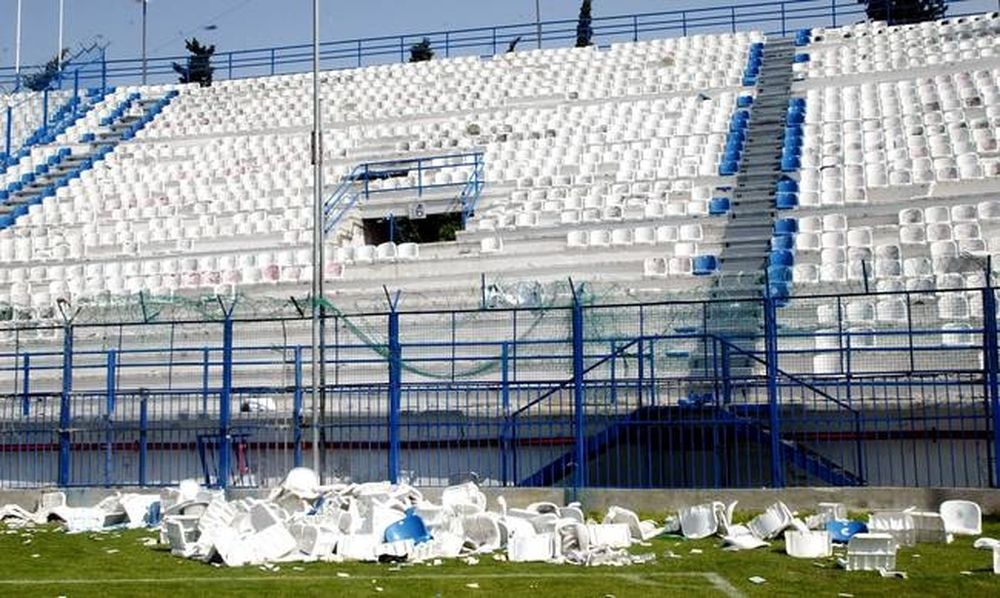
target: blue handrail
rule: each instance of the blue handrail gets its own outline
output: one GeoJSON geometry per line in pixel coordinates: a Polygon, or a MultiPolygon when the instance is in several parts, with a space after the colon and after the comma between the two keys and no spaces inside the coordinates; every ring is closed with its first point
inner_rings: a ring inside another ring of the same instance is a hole
{"type": "MultiPolygon", "coordinates": [[[[776,1],[724,5],[668,11],[599,17],[593,19],[593,42],[598,46],[673,35],[684,36],[697,33],[723,33],[757,29],[766,33],[786,35],[800,28],[844,25],[865,18],[864,6],[855,0],[780,0],[776,1]]],[[[492,56],[504,51],[510,41],[520,37],[525,47],[534,47],[540,39],[543,47],[564,46],[576,38],[576,19],[545,21],[539,27],[535,22],[451,30],[444,30],[326,42],[321,45],[321,59],[324,69],[352,68],[407,60],[410,47],[426,37],[439,56],[492,56]]],[[[310,44],[293,45],[237,50],[216,54],[213,63],[218,78],[239,78],[303,72],[311,69],[312,49],[310,44]]],[[[143,67],[141,58],[107,60],[94,72],[81,71],[81,77],[88,79],[106,75],[109,80],[120,84],[136,83],[141,79],[143,67]]],[[[156,83],[174,80],[173,63],[185,61],[185,55],[148,58],[147,69],[149,81],[156,83]]],[[[0,71],[0,86],[17,80],[13,67],[2,67],[0,71]]],[[[972,0],[950,0],[951,6],[972,0]]]]}

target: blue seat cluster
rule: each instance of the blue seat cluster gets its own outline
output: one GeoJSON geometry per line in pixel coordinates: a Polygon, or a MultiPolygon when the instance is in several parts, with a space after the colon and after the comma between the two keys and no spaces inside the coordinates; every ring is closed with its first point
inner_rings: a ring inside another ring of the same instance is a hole
{"type": "Polygon", "coordinates": [[[792,270],[795,260],[795,236],[798,230],[798,221],[793,218],[782,218],[775,222],[768,261],[768,296],[775,300],[779,306],[784,306],[787,302],[791,292],[792,276],[792,270]]]}
{"type": "Polygon", "coordinates": [[[48,118],[48,122],[37,129],[26,139],[19,151],[10,156],[3,154],[0,163],[0,174],[4,173],[9,166],[16,164],[22,159],[30,154],[33,146],[54,143],[56,138],[83,117],[98,103],[115,88],[91,88],[82,96],[74,96],[61,106],[48,118]]]}
{"type": "Polygon", "coordinates": [[[100,120],[100,126],[108,126],[122,118],[134,102],[140,98],[140,94],[137,92],[132,92],[126,99],[119,103],[109,115],[100,120]]]}
{"type": "Polygon", "coordinates": [[[764,46],[763,42],[751,43],[748,62],[743,75],[742,86],[755,86],[757,82],[763,62],[764,46]]]}
{"type": "Polygon", "coordinates": [[[801,29],[796,32],[795,39],[795,46],[800,47],[807,46],[811,41],[812,33],[811,29],[801,29]]]}
{"type": "MultiPolygon", "coordinates": [[[[108,143],[100,146],[91,154],[72,169],[47,185],[39,192],[21,201],[7,214],[0,216],[0,230],[12,226],[18,218],[27,214],[31,206],[40,204],[50,197],[54,197],[59,188],[69,185],[72,180],[80,177],[82,173],[93,168],[95,164],[105,159],[116,147],[118,143],[108,143]]],[[[11,195],[31,186],[39,176],[46,174],[53,168],[71,155],[70,148],[61,148],[57,154],[49,158],[46,163],[38,166],[34,172],[23,175],[20,180],[10,184],[6,189],[0,192],[0,204],[7,202],[11,195]]],[[[155,118],[162,110],[178,93],[174,91],[167,94],[148,109],[141,119],[135,122],[125,133],[131,132],[131,136],[122,135],[122,140],[129,138],[155,118]]],[[[130,96],[129,102],[135,101],[139,94],[134,94],[134,98],[130,96]]],[[[120,119],[126,110],[116,111],[120,119]]]]}
{"type": "Polygon", "coordinates": [[[145,114],[137,121],[130,126],[123,134],[121,139],[124,141],[134,138],[137,133],[156,118],[163,110],[180,92],[172,90],[148,108],[145,114]]]}
{"type": "Polygon", "coordinates": [[[794,63],[804,63],[809,62],[810,58],[809,53],[798,53],[794,55],[793,60],[794,63]]]}
{"type": "Polygon", "coordinates": [[[746,142],[750,118],[750,112],[749,108],[752,104],[753,99],[749,96],[741,96],[737,103],[739,107],[733,114],[730,124],[719,172],[721,176],[733,176],[739,171],[740,163],[746,142]]]}
{"type": "Polygon", "coordinates": [[[806,102],[805,98],[790,98],[786,118],[786,124],[782,150],[781,167],[782,172],[794,172],[799,170],[801,166],[801,154],[803,142],[803,125],[805,118],[806,102]]]}

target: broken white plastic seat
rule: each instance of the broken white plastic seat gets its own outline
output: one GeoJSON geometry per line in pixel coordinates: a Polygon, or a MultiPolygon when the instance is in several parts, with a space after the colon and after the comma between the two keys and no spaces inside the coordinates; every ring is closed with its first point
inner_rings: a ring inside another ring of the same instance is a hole
{"type": "Polygon", "coordinates": [[[377,549],[381,543],[381,539],[373,534],[351,534],[340,537],[337,543],[336,550],[336,554],[345,560],[351,561],[370,562],[378,561],[377,549]]]}
{"type": "Polygon", "coordinates": [[[747,526],[751,532],[757,537],[765,540],[774,538],[792,524],[793,516],[789,508],[783,502],[779,501],[770,506],[762,513],[749,522],[747,526]]]}
{"type": "Polygon", "coordinates": [[[870,532],[888,534],[892,536],[898,546],[912,546],[916,544],[916,534],[915,525],[912,517],[907,511],[875,511],[869,515],[868,528],[870,532]]]}
{"type": "Polygon", "coordinates": [[[872,571],[881,569],[894,570],[896,566],[896,556],[897,546],[893,536],[888,534],[870,533],[861,533],[853,535],[848,543],[846,558],[841,562],[847,571],[872,571]]]}
{"type": "Polygon", "coordinates": [[[553,559],[555,555],[555,537],[552,533],[527,536],[520,535],[511,537],[508,542],[507,554],[509,562],[547,562],[553,559]]]}
{"type": "Polygon", "coordinates": [[[964,500],[947,500],[940,505],[939,511],[947,533],[958,535],[980,535],[982,531],[982,514],[981,509],[977,503],[964,500]]]}
{"type": "Polygon", "coordinates": [[[829,532],[824,530],[818,531],[787,530],[784,534],[786,554],[794,558],[803,558],[812,559],[828,557],[832,555],[832,542],[829,532]]]}
{"type": "Polygon", "coordinates": [[[486,508],[486,497],[473,482],[468,482],[463,484],[447,487],[442,492],[441,498],[442,504],[451,508],[457,513],[464,515],[471,515],[483,512],[486,508]]]}
{"type": "Polygon", "coordinates": [[[474,552],[481,553],[488,553],[499,549],[508,542],[502,533],[497,520],[492,514],[483,513],[462,518],[461,522],[465,538],[465,545],[474,552]]]}
{"type": "MultiPolygon", "coordinates": [[[[728,510],[724,503],[716,501],[682,508],[679,512],[681,530],[684,537],[691,539],[702,539],[714,534],[720,529],[720,518],[725,518],[731,514],[731,509],[735,507],[734,502],[728,510]]],[[[729,518],[723,523],[728,526],[729,518]]]]}
{"type": "Polygon", "coordinates": [[[627,525],[632,538],[637,541],[647,541],[663,533],[664,529],[657,526],[656,522],[651,520],[640,521],[636,512],[612,505],[603,520],[603,524],[623,524],[627,525]]]}

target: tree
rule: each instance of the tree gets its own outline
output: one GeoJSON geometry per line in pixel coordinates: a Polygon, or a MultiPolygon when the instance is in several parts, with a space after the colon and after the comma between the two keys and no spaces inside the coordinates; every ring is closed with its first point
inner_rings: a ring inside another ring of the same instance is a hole
{"type": "Polygon", "coordinates": [[[23,86],[32,91],[40,92],[50,88],[53,82],[57,80],[61,74],[64,62],[69,53],[69,49],[64,47],[58,55],[49,60],[39,72],[29,75],[23,76],[23,86]]]}
{"type": "Polygon", "coordinates": [[[435,53],[432,48],[430,39],[425,37],[422,41],[410,47],[410,58],[409,62],[413,63],[418,62],[429,61],[433,59],[435,53]]]}
{"type": "Polygon", "coordinates": [[[866,13],[869,19],[875,21],[884,21],[891,25],[908,24],[940,19],[945,17],[947,10],[947,0],[857,0],[866,5],[866,13]]]}
{"type": "Polygon", "coordinates": [[[215,52],[215,45],[203,46],[195,37],[185,42],[186,48],[191,55],[188,57],[186,67],[174,62],[172,67],[180,76],[179,83],[197,83],[204,87],[211,86],[214,69],[211,65],[211,59],[215,52]]]}
{"type": "Polygon", "coordinates": [[[592,25],[592,18],[591,14],[592,4],[591,0],[583,0],[581,5],[580,10],[577,28],[577,34],[576,47],[580,48],[592,45],[593,30],[592,25]]]}

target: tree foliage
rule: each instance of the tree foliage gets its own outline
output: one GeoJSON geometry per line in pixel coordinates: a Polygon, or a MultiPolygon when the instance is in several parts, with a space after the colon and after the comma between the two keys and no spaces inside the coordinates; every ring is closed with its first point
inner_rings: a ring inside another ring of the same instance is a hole
{"type": "Polygon", "coordinates": [[[593,30],[592,25],[592,4],[591,0],[583,0],[581,5],[580,10],[577,28],[577,34],[576,47],[580,48],[592,45],[593,30]]]}
{"type": "Polygon", "coordinates": [[[215,45],[207,46],[201,44],[195,37],[185,42],[185,46],[190,55],[185,66],[173,62],[173,68],[180,76],[178,80],[182,83],[197,83],[204,87],[211,86],[214,70],[211,64],[211,59],[215,52],[215,45]]]}
{"type": "Polygon", "coordinates": [[[39,72],[24,76],[22,80],[22,85],[32,91],[43,91],[50,88],[53,82],[57,80],[61,74],[64,62],[69,53],[69,49],[64,47],[58,55],[49,60],[39,72]]]}
{"type": "Polygon", "coordinates": [[[947,10],[947,0],[858,0],[866,5],[866,13],[869,19],[875,21],[884,21],[892,25],[915,23],[940,19],[945,17],[947,10]]]}
{"type": "Polygon", "coordinates": [[[410,47],[410,63],[429,61],[432,60],[435,54],[431,45],[430,39],[425,37],[422,41],[410,47]]]}

